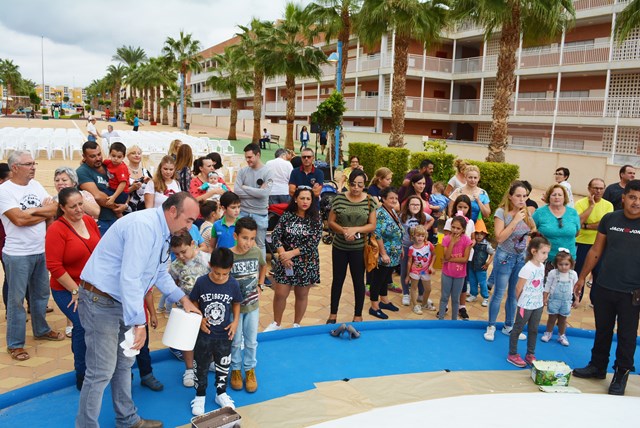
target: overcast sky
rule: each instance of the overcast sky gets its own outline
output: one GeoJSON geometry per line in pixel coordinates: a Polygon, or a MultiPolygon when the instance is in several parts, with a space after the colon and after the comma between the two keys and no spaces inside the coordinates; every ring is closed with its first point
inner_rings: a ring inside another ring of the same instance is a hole
{"type": "MultiPolygon", "coordinates": [[[[103,77],[117,48],[123,45],[141,46],[150,57],[159,55],[165,40],[169,36],[177,38],[180,30],[193,34],[194,38],[200,41],[203,49],[219,43],[233,36],[238,30],[237,25],[247,25],[253,17],[269,20],[281,19],[287,0],[84,0],[21,0],[0,2],[0,58],[13,60],[24,77],[34,80],[39,85],[42,81],[42,37],[44,37],[44,83],[52,85],[85,86],[95,79],[103,77]]],[[[298,0],[297,3],[308,4],[309,0],[298,0]]]]}

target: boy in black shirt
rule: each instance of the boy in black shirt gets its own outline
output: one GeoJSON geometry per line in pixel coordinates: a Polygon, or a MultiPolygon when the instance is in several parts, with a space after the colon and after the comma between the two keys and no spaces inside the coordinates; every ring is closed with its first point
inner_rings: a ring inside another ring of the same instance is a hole
{"type": "Polygon", "coordinates": [[[208,382],[207,377],[209,367],[213,360],[215,365],[216,391],[215,402],[221,407],[230,407],[235,410],[234,402],[226,392],[227,380],[231,359],[231,344],[237,328],[242,297],[238,281],[229,275],[233,264],[233,255],[229,249],[223,248],[213,250],[210,260],[210,273],[197,279],[189,297],[199,308],[203,315],[201,326],[194,350],[194,364],[196,371],[196,378],[195,382],[196,396],[191,402],[192,414],[196,416],[204,413],[206,390],[208,382]]]}

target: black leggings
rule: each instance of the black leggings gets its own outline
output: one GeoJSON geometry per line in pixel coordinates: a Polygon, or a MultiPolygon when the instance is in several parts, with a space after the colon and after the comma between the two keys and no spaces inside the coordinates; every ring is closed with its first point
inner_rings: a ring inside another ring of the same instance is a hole
{"type": "Polygon", "coordinates": [[[196,378],[195,382],[196,396],[205,396],[208,383],[208,375],[209,367],[212,361],[215,363],[215,378],[216,394],[220,395],[226,392],[227,381],[231,359],[231,347],[232,341],[228,339],[224,339],[212,338],[207,335],[200,333],[197,339],[194,351],[194,367],[196,371],[196,378]]]}
{"type": "Polygon", "coordinates": [[[331,315],[337,315],[343,286],[346,276],[347,266],[349,266],[353,284],[355,304],[354,313],[354,317],[361,317],[364,304],[365,291],[364,276],[365,269],[364,262],[364,249],[349,251],[342,250],[333,246],[332,250],[333,278],[331,292],[331,315]]]}
{"type": "Polygon", "coordinates": [[[370,284],[370,301],[378,301],[378,296],[387,296],[388,284],[392,282],[392,275],[396,267],[396,266],[387,267],[379,265],[380,266],[372,271],[372,281],[370,284]]]}

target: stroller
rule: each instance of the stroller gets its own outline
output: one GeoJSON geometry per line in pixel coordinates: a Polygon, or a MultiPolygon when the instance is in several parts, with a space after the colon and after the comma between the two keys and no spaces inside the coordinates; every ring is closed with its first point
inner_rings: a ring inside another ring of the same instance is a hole
{"type": "Polygon", "coordinates": [[[275,261],[274,253],[274,249],[272,243],[272,239],[271,235],[280,218],[283,214],[289,204],[287,203],[282,203],[276,204],[269,205],[268,210],[268,225],[266,237],[265,242],[265,246],[267,251],[271,256],[271,264],[273,265],[275,261]]]}
{"type": "Polygon", "coordinates": [[[333,181],[325,181],[323,185],[320,197],[320,214],[323,224],[323,230],[322,243],[329,245],[332,243],[334,236],[334,232],[328,227],[328,218],[332,205],[333,199],[337,196],[338,192],[337,183],[333,181]]]}

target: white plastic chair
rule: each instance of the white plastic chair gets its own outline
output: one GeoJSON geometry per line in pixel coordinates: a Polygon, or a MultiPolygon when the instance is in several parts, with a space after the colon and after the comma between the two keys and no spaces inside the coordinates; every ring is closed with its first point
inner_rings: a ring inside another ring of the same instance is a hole
{"type": "Polygon", "coordinates": [[[220,153],[224,154],[233,155],[235,154],[235,151],[229,140],[220,140],[219,143],[220,149],[220,153]]]}
{"type": "Polygon", "coordinates": [[[55,152],[62,152],[63,160],[67,160],[66,159],[68,148],[68,139],[66,133],[62,134],[61,133],[57,133],[52,137],[51,144],[50,154],[51,153],[50,159],[54,157],[55,152]]]}

